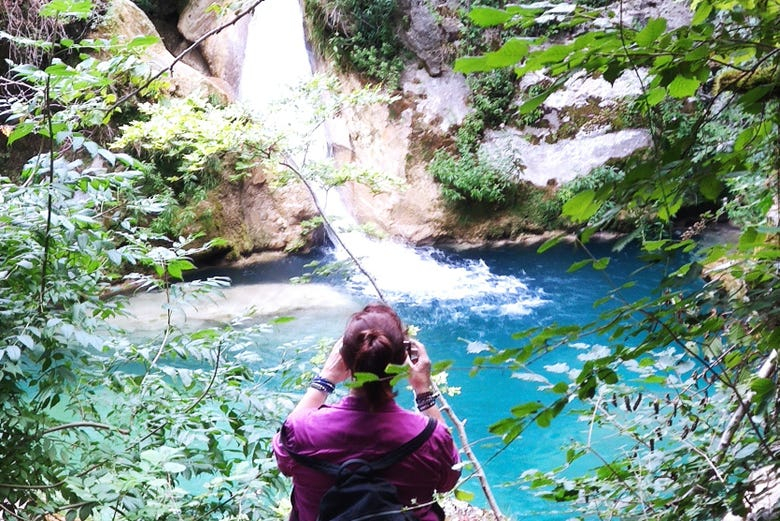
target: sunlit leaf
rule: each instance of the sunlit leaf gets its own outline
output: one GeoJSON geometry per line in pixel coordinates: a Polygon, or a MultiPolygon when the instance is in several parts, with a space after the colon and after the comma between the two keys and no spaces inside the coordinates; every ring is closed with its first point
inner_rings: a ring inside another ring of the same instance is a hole
{"type": "Polygon", "coordinates": [[[694,95],[701,84],[699,80],[681,75],[677,75],[674,79],[668,86],[669,95],[675,98],[686,98],[694,95]]]}
{"type": "Polygon", "coordinates": [[[35,128],[35,124],[31,122],[22,122],[24,123],[17,124],[10,133],[7,138],[7,146],[11,146],[14,142],[32,133],[35,128]]]}
{"type": "Polygon", "coordinates": [[[723,190],[723,185],[717,177],[710,175],[702,179],[699,184],[699,190],[708,200],[715,201],[719,197],[723,190]]]}
{"type": "Polygon", "coordinates": [[[641,46],[646,47],[654,43],[661,34],[666,30],[666,18],[657,18],[649,20],[647,24],[636,36],[636,42],[641,46]]]}
{"type": "Polygon", "coordinates": [[[567,269],[567,273],[574,273],[580,270],[584,267],[592,263],[594,261],[591,259],[584,259],[571,264],[567,269]]]}
{"type": "Polygon", "coordinates": [[[773,380],[768,378],[755,378],[750,384],[751,390],[755,393],[753,397],[753,402],[759,402],[767,395],[771,393],[775,389],[775,385],[773,380]]]}
{"type": "Polygon", "coordinates": [[[472,493],[459,488],[455,490],[454,494],[457,499],[464,502],[469,503],[473,501],[476,496],[472,493]]]}
{"type": "Polygon", "coordinates": [[[576,222],[585,222],[596,213],[603,203],[595,200],[595,191],[591,190],[586,190],[577,194],[566,202],[563,206],[562,211],[562,215],[570,218],[576,222]]]}
{"type": "Polygon", "coordinates": [[[489,27],[503,24],[511,19],[512,15],[503,10],[490,7],[479,6],[474,8],[469,12],[468,16],[477,26],[484,27],[489,27]]]}

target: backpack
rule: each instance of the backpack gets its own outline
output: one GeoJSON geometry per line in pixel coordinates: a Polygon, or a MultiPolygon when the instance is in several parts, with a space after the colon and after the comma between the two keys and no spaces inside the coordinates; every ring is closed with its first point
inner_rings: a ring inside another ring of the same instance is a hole
{"type": "Polygon", "coordinates": [[[377,474],[381,471],[385,470],[417,450],[431,435],[438,421],[430,417],[425,429],[411,440],[371,462],[358,458],[352,458],[340,464],[336,464],[293,452],[283,443],[284,448],[293,459],[302,464],[336,478],[334,485],[326,491],[321,500],[317,521],[355,521],[379,519],[386,521],[416,521],[417,519],[406,506],[399,501],[396,486],[377,474]]]}

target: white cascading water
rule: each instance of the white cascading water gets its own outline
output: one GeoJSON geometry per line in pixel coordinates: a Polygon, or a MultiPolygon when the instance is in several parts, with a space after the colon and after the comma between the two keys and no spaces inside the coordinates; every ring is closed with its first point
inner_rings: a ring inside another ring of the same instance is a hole
{"type": "MultiPolygon", "coordinates": [[[[462,261],[458,264],[445,261],[443,253],[432,248],[414,248],[402,243],[374,239],[359,231],[353,218],[338,196],[332,190],[328,197],[319,197],[318,201],[344,244],[372,278],[387,300],[421,303],[435,300],[473,302],[472,311],[498,314],[523,315],[546,302],[541,291],[531,291],[523,281],[514,276],[495,275],[482,261],[462,261]]],[[[239,92],[243,103],[262,113],[280,99],[289,98],[291,91],[312,78],[312,67],[305,41],[301,8],[297,0],[265,0],[257,8],[250,24],[239,92]]],[[[291,128],[305,120],[299,112],[301,107],[296,104],[296,110],[273,112],[274,122],[282,128],[291,128]]],[[[325,159],[327,147],[325,130],[323,125],[316,135],[310,135],[316,146],[310,146],[306,161],[325,159]]],[[[373,287],[362,275],[355,275],[351,282],[353,288],[370,296],[377,297],[373,287]]],[[[333,254],[339,259],[347,258],[347,253],[338,246],[333,254]]],[[[300,158],[296,158],[299,167],[305,169],[300,158]]]]}

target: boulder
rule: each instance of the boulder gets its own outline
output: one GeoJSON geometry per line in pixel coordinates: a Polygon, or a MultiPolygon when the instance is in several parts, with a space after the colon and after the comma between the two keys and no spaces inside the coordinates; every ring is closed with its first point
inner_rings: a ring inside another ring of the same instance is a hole
{"type": "MultiPolygon", "coordinates": [[[[150,65],[154,74],[162,70],[170,69],[169,79],[173,95],[184,96],[204,91],[208,94],[216,96],[224,101],[232,100],[231,88],[219,78],[205,76],[190,66],[181,61],[175,62],[175,58],[160,41],[146,48],[144,52],[144,61],[150,65]]],[[[123,41],[128,42],[137,37],[153,36],[160,38],[158,31],[143,11],[130,0],[114,0],[111,4],[107,13],[105,21],[98,27],[92,36],[96,38],[107,38],[117,37],[123,41]]]]}
{"type": "MultiPolygon", "coordinates": [[[[247,15],[207,38],[200,45],[201,53],[206,61],[212,74],[226,81],[236,93],[241,77],[241,69],[245,53],[246,42],[251,15],[247,15]]],[[[221,18],[214,10],[207,10],[213,4],[213,0],[190,0],[180,15],[177,28],[187,41],[194,42],[213,30],[230,21],[233,13],[221,18]]]]}
{"type": "Polygon", "coordinates": [[[444,64],[444,55],[443,46],[446,40],[445,33],[437,21],[435,14],[437,8],[428,0],[398,0],[398,6],[403,14],[402,18],[408,21],[408,25],[401,29],[399,36],[406,47],[414,53],[423,63],[430,76],[438,76],[442,71],[444,64]]]}
{"type": "Polygon", "coordinates": [[[510,172],[519,181],[526,181],[538,186],[560,185],[586,174],[609,161],[628,157],[639,150],[651,147],[651,137],[649,131],[642,129],[629,129],[612,132],[579,133],[574,139],[565,139],[552,143],[531,143],[523,132],[512,128],[487,131],[481,150],[487,160],[501,171],[510,172]]]}
{"type": "Polygon", "coordinates": [[[261,167],[256,167],[249,178],[236,182],[223,181],[219,187],[213,191],[199,209],[199,214],[210,216],[205,225],[207,236],[225,238],[231,249],[230,257],[237,258],[259,252],[276,251],[280,252],[305,251],[324,238],[317,236],[309,236],[304,233],[303,223],[317,215],[317,210],[306,187],[295,179],[279,187],[261,167]]]}

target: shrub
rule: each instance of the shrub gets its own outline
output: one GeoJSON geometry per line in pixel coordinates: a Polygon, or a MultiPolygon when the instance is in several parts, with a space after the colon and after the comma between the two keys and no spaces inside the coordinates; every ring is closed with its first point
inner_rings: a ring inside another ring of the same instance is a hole
{"type": "Polygon", "coordinates": [[[156,231],[177,236],[182,232],[181,223],[192,223],[195,217],[191,207],[207,197],[208,192],[224,180],[235,181],[240,179],[267,156],[271,141],[263,127],[254,121],[249,114],[237,106],[219,107],[199,98],[170,99],[158,104],[143,104],[139,107],[144,118],[121,127],[122,134],[112,145],[118,149],[133,149],[145,161],[151,162],[152,166],[146,173],[145,185],[151,193],[168,200],[169,206],[153,227],[156,231]],[[226,177],[224,172],[234,172],[226,177]]]}
{"type": "Polygon", "coordinates": [[[396,35],[396,0],[335,0],[324,2],[313,0],[305,0],[305,11],[314,43],[320,52],[334,59],[339,68],[346,71],[354,71],[368,78],[394,89],[398,87],[403,66],[404,47],[396,35]]]}
{"type": "Polygon", "coordinates": [[[473,203],[484,206],[502,206],[509,202],[514,185],[507,175],[492,167],[472,153],[465,154],[460,157],[455,157],[443,151],[438,151],[429,165],[430,171],[436,180],[441,183],[442,194],[447,201],[454,204],[473,203]]]}

